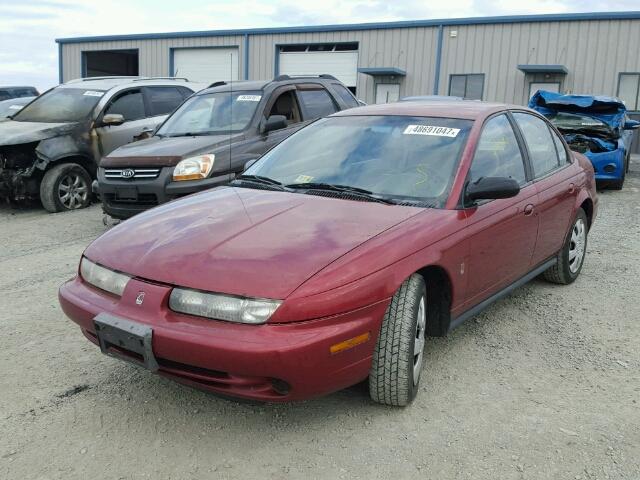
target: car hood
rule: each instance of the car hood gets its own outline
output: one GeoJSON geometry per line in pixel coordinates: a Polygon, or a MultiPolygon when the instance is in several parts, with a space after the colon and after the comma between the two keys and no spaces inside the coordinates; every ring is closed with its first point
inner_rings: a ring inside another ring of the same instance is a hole
{"type": "Polygon", "coordinates": [[[558,93],[542,90],[538,90],[531,98],[528,106],[533,109],[546,116],[559,112],[580,113],[602,121],[606,124],[613,130],[619,130],[624,120],[626,112],[626,108],[623,102],[619,98],[604,96],[574,95],[563,95],[558,93]]]}
{"type": "MultiPolygon", "coordinates": [[[[162,137],[154,136],[148,139],[128,144],[116,149],[100,162],[100,166],[105,167],[150,166],[174,166],[181,160],[190,156],[207,153],[223,145],[229,145],[229,135],[209,135],[205,136],[171,137],[162,137]]],[[[244,138],[241,134],[232,137],[232,142],[244,138]]]]}
{"type": "Polygon", "coordinates": [[[89,246],[84,254],[91,260],[107,267],[151,281],[203,290],[253,297],[283,299],[314,274],[359,245],[424,210],[420,208],[319,197],[310,195],[229,187],[221,187],[166,204],[127,220],[106,233],[89,246]]]}
{"type": "Polygon", "coordinates": [[[21,122],[12,120],[8,120],[0,123],[0,146],[9,145],[15,145],[34,142],[62,135],[73,129],[78,124],[74,122],[70,123],[52,123],[30,122],[21,122]]]}

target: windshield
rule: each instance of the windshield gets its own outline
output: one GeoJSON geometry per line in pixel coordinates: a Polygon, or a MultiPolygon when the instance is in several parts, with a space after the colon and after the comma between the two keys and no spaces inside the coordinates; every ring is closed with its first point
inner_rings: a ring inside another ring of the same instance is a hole
{"type": "Polygon", "coordinates": [[[179,136],[216,134],[242,131],[247,128],[260,102],[262,93],[258,91],[241,91],[237,92],[220,92],[193,96],[171,115],[158,131],[157,134],[161,136],[179,136]]]}
{"type": "Polygon", "coordinates": [[[548,116],[549,119],[559,130],[568,131],[600,130],[606,132],[610,132],[611,130],[609,126],[602,121],[591,116],[564,112],[559,112],[555,114],[548,116]]]}
{"type": "Polygon", "coordinates": [[[72,122],[81,120],[87,117],[91,112],[104,94],[104,91],[70,88],[55,88],[37,98],[13,117],[13,120],[25,122],[49,122],[53,123],[72,122]]]}
{"type": "Polygon", "coordinates": [[[275,180],[285,184],[325,183],[364,189],[385,198],[396,200],[414,200],[441,207],[448,196],[462,150],[473,121],[442,118],[395,116],[348,116],[322,119],[296,133],[269,152],[244,173],[248,175],[257,175],[275,180]]]}

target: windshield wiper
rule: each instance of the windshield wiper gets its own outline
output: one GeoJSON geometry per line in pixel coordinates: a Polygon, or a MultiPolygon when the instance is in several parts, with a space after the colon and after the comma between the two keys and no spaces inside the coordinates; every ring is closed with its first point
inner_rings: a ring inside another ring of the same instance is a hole
{"type": "Polygon", "coordinates": [[[357,187],[335,184],[309,182],[311,183],[304,183],[288,184],[284,186],[289,189],[304,190],[313,190],[328,191],[340,193],[347,195],[353,195],[371,201],[387,204],[395,204],[396,202],[392,200],[383,198],[368,190],[357,187]]]}
{"type": "Polygon", "coordinates": [[[209,132],[184,132],[186,133],[181,133],[170,135],[165,135],[168,137],[177,137],[202,136],[211,135],[211,133],[209,132]]]}
{"type": "Polygon", "coordinates": [[[244,183],[251,183],[269,187],[276,190],[284,191],[285,189],[281,182],[275,180],[268,177],[257,175],[238,175],[231,183],[232,185],[236,185],[244,183]]]}

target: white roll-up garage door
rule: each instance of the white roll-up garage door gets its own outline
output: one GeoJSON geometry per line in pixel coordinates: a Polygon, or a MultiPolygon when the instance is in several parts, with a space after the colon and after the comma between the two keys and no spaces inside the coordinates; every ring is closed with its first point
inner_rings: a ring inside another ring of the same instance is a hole
{"type": "Polygon", "coordinates": [[[355,51],[315,51],[293,52],[279,52],[279,73],[295,76],[304,75],[308,75],[331,74],[346,85],[348,87],[355,87],[357,79],[358,53],[356,49],[355,51]]]}
{"type": "Polygon", "coordinates": [[[206,83],[212,83],[216,81],[221,81],[238,80],[239,76],[238,69],[238,48],[179,48],[173,50],[173,75],[181,77],[185,77],[192,81],[206,83]]]}

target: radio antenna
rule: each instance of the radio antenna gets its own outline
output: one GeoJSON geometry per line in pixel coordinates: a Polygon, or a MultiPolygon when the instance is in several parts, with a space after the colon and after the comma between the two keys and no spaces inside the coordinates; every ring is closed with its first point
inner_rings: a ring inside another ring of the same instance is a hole
{"type": "Polygon", "coordinates": [[[231,155],[232,151],[232,139],[233,117],[233,104],[234,100],[233,97],[233,52],[230,52],[230,88],[230,112],[229,135],[229,161],[228,174],[231,175],[232,161],[231,155]]]}

